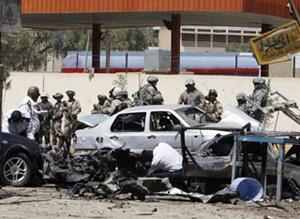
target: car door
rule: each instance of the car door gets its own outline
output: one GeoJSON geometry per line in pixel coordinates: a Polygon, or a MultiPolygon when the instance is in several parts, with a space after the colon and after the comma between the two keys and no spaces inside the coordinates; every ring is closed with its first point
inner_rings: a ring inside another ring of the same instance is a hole
{"type": "Polygon", "coordinates": [[[170,112],[168,111],[152,111],[151,113],[150,111],[149,126],[149,134],[148,136],[149,140],[149,144],[156,145],[159,143],[163,142],[168,144],[177,149],[181,149],[181,138],[179,130],[181,126],[181,123],[179,119],[170,112]]]}
{"type": "Polygon", "coordinates": [[[108,140],[110,145],[115,148],[122,147],[132,149],[143,149],[146,145],[148,139],[146,135],[146,112],[139,112],[135,113],[131,113],[119,114],[115,119],[111,125],[108,135],[108,140]]]}

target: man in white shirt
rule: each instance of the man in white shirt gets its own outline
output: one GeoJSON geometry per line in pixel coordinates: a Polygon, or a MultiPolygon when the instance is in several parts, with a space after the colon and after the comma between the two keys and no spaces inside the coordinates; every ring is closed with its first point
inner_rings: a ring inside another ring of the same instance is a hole
{"type": "Polygon", "coordinates": [[[145,159],[149,160],[153,160],[151,162],[151,166],[148,172],[149,177],[150,176],[161,177],[166,177],[181,176],[182,174],[182,163],[183,159],[181,155],[172,147],[169,145],[165,143],[159,143],[153,150],[153,152],[145,152],[142,153],[142,157],[148,157],[145,159]]]}
{"type": "Polygon", "coordinates": [[[40,95],[39,89],[37,87],[33,86],[29,88],[27,92],[27,96],[22,100],[20,106],[19,105],[20,110],[21,110],[28,113],[30,115],[30,119],[32,124],[31,129],[31,133],[34,133],[34,135],[37,135],[38,131],[39,133],[40,125],[39,116],[44,116],[45,118],[48,114],[48,111],[39,111],[37,103],[37,101],[40,95]]]}
{"type": "Polygon", "coordinates": [[[34,140],[34,133],[32,133],[32,124],[30,120],[30,115],[26,112],[22,111],[19,109],[15,109],[7,112],[5,114],[3,118],[2,129],[3,132],[17,134],[15,135],[20,135],[28,138],[32,140],[34,140]]]}

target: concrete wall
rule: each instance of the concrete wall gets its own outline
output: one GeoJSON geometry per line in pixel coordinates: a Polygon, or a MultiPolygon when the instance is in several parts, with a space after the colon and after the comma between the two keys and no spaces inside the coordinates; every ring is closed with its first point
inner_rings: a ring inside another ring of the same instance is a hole
{"type": "Polygon", "coordinates": [[[293,77],[293,63],[291,60],[289,61],[273,64],[270,64],[269,67],[269,76],[272,77],[293,77]]]}
{"type": "MultiPolygon", "coordinates": [[[[73,74],[51,73],[22,73],[12,72],[10,78],[12,81],[12,85],[10,89],[4,93],[4,112],[9,109],[17,107],[22,99],[26,94],[27,88],[34,85],[47,92],[51,97],[50,101],[54,101],[51,96],[56,92],[64,92],[69,89],[75,90],[77,94],[76,97],[82,104],[82,111],[81,116],[91,113],[92,104],[97,101],[96,96],[101,93],[106,94],[113,86],[113,81],[118,77],[113,74],[96,74],[92,80],[89,79],[87,74],[73,74]]],[[[235,95],[240,92],[251,93],[253,87],[252,82],[252,78],[248,77],[205,76],[185,75],[158,75],[160,80],[158,86],[164,97],[166,104],[176,104],[180,94],[184,89],[184,83],[187,78],[193,78],[199,90],[206,94],[212,87],[218,91],[220,101],[224,104],[236,105],[235,95]]],[[[300,94],[299,89],[300,79],[286,78],[271,78],[271,84],[272,90],[278,90],[290,98],[300,103],[300,94]]],[[[128,73],[128,91],[130,95],[139,89],[139,81],[144,84],[148,75],[135,73],[128,73]]],[[[300,131],[300,126],[280,115],[278,127],[282,130],[289,130],[300,131]]],[[[274,128],[271,125],[270,129],[274,128]]]]}

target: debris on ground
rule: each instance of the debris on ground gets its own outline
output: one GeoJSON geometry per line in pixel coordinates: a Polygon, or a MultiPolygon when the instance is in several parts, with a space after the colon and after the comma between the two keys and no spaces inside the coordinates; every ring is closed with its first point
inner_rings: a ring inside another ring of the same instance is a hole
{"type": "Polygon", "coordinates": [[[109,151],[98,151],[80,155],[76,155],[72,157],[57,157],[53,154],[50,153],[45,155],[45,166],[44,164],[45,179],[49,180],[61,185],[70,186],[69,194],[73,197],[104,198],[112,198],[122,194],[131,194],[132,200],[136,197],[140,200],[144,200],[148,192],[147,188],[140,184],[137,180],[138,176],[133,173],[136,169],[132,165],[136,164],[134,155],[127,150],[113,150],[109,151]]]}

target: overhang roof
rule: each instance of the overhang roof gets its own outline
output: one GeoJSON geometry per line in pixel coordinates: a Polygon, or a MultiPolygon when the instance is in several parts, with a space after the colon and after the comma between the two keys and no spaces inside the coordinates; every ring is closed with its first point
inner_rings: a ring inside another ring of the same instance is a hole
{"type": "MultiPolygon", "coordinates": [[[[286,22],[291,19],[286,6],[289,0],[22,0],[22,9],[23,27],[47,29],[78,28],[90,28],[94,22],[100,24],[105,28],[116,27],[156,26],[163,26],[163,19],[170,20],[172,13],[181,14],[182,20],[182,25],[201,25],[234,26],[261,26],[262,23],[278,26],[286,22]]],[[[296,0],[296,4],[300,6],[300,0],[296,0]]]]}

